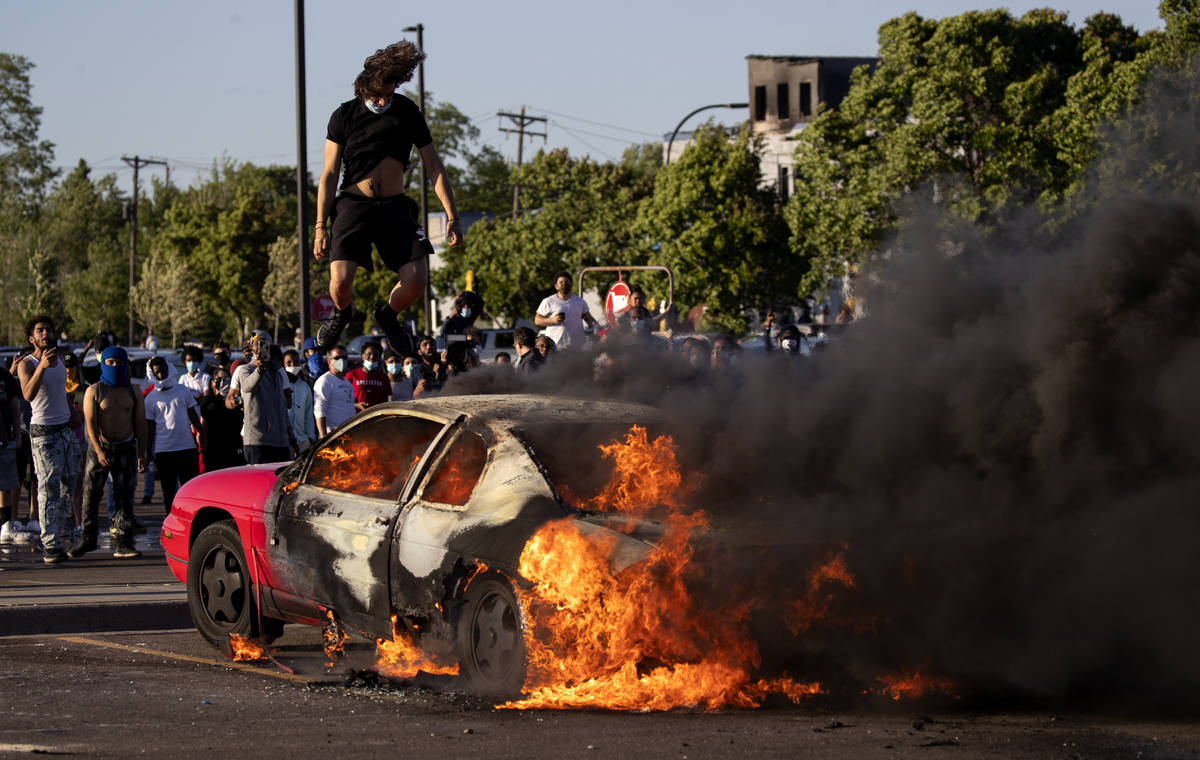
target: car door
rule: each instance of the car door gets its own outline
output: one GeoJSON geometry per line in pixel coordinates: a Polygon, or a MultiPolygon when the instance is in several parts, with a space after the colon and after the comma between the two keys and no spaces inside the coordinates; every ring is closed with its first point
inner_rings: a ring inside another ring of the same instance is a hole
{"type": "Polygon", "coordinates": [[[447,579],[453,572],[462,555],[452,543],[474,527],[465,518],[474,492],[485,470],[488,460],[489,445],[481,431],[460,426],[453,429],[415,476],[414,493],[403,510],[393,540],[395,551],[392,573],[392,604],[405,615],[421,618],[435,607],[447,593],[447,579]]]}
{"type": "Polygon", "coordinates": [[[388,581],[389,548],[402,496],[419,463],[447,428],[447,421],[407,412],[374,415],[349,425],[338,434],[321,442],[310,455],[303,476],[285,493],[281,493],[277,502],[274,540],[269,549],[289,575],[286,583],[301,597],[331,609],[346,624],[373,635],[390,636],[388,581]]]}

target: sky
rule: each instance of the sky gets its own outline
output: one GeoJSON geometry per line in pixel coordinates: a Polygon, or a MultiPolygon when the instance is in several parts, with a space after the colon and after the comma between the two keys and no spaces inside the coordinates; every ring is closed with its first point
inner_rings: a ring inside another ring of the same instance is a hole
{"type": "MultiPolygon", "coordinates": [[[[305,4],[308,170],[318,172],[329,113],[352,94],[352,84],[367,54],[399,39],[415,39],[404,27],[424,24],[427,92],[464,112],[480,130],[480,140],[515,160],[517,138],[500,132],[499,110],[546,117],[547,139],[527,138],[526,157],[544,145],[603,161],[618,157],[628,145],[663,139],[688,112],[705,104],[748,100],[746,55],[872,56],[877,53],[877,30],[883,22],[911,10],[932,19],[984,8],[1007,7],[1014,15],[1048,3],[985,4],[966,0],[848,0],[812,3],[777,0],[608,1],[587,3],[538,0],[503,3],[468,0],[420,5],[376,0],[307,0],[305,4]]],[[[70,170],[82,157],[96,170],[131,182],[132,171],[120,158],[135,155],[166,160],[176,184],[194,184],[221,157],[241,162],[295,165],[297,150],[294,1],[285,0],[0,0],[0,51],[23,55],[36,65],[31,75],[34,102],[43,108],[40,138],[54,142],[56,164],[70,170]]],[[[1097,11],[1113,12],[1142,32],[1163,27],[1150,0],[1061,0],[1049,6],[1067,13],[1075,26],[1097,11]]],[[[715,110],[689,120],[685,130],[711,116],[729,125],[747,118],[744,111],[715,110]]],[[[148,167],[141,173],[162,176],[162,167],[148,167]]]]}

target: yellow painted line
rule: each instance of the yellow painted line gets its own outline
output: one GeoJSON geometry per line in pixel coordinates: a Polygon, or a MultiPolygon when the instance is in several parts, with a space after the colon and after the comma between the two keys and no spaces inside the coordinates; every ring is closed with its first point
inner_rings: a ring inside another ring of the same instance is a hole
{"type": "Polygon", "coordinates": [[[311,679],[303,676],[290,674],[275,670],[268,670],[249,664],[225,659],[219,660],[178,654],[83,637],[73,636],[59,636],[59,640],[69,642],[114,649],[153,656],[158,656],[179,661],[210,665],[240,670],[260,675],[268,676],[303,684],[311,683],[311,679]]]}

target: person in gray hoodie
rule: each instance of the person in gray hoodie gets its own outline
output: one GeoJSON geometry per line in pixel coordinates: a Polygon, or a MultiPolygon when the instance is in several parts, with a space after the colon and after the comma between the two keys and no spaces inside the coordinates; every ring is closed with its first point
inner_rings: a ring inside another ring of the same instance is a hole
{"type": "Polygon", "coordinates": [[[235,408],[240,397],[244,407],[243,450],[247,464],[290,461],[294,443],[289,416],[292,390],[291,383],[282,365],[282,356],[265,331],[257,330],[251,334],[250,354],[234,373],[226,400],[226,408],[235,408]]]}

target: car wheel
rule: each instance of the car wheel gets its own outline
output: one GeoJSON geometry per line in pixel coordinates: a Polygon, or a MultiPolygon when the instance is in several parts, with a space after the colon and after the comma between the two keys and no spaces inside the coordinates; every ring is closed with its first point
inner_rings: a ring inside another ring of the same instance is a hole
{"type": "MultiPolygon", "coordinates": [[[[232,520],[224,520],[208,526],[200,533],[190,551],[187,581],[189,611],[196,628],[205,639],[227,655],[231,654],[229,635],[234,634],[251,638],[259,638],[259,630],[253,584],[236,525],[232,520]]],[[[278,636],[282,631],[282,620],[263,619],[263,628],[270,637],[278,636]]]]}
{"type": "Polygon", "coordinates": [[[470,688],[477,693],[498,696],[518,695],[524,682],[526,667],[524,632],[521,609],[509,581],[497,573],[487,573],[472,580],[465,593],[458,625],[457,642],[461,672],[467,678],[470,688]]]}

